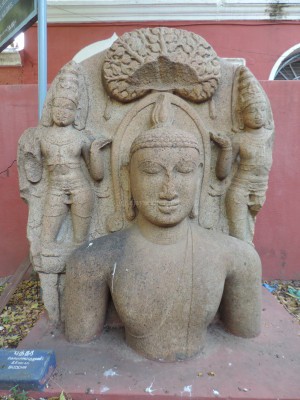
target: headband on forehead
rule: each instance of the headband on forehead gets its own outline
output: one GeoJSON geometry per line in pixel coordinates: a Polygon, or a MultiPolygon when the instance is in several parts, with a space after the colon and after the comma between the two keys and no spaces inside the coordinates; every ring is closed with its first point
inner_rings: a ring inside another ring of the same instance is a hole
{"type": "Polygon", "coordinates": [[[174,148],[178,147],[185,148],[194,148],[200,153],[199,143],[196,138],[192,133],[175,128],[172,125],[174,118],[174,113],[170,103],[165,95],[161,94],[156,102],[152,116],[152,128],[140,134],[133,142],[130,149],[130,159],[136,151],[145,148],[158,148],[165,147],[174,148]]]}
{"type": "Polygon", "coordinates": [[[158,128],[156,129],[152,129],[143,133],[136,138],[131,147],[130,152],[130,159],[136,151],[141,149],[148,148],[160,148],[165,147],[174,148],[178,147],[185,148],[194,148],[200,153],[199,145],[194,136],[188,132],[183,131],[178,129],[158,128]]]}

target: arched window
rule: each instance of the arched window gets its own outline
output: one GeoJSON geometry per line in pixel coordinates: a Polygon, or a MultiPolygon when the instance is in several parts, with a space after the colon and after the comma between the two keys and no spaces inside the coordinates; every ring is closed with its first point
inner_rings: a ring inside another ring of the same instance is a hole
{"type": "Polygon", "coordinates": [[[272,69],[271,73],[268,80],[300,80],[300,44],[297,44],[285,52],[277,61],[272,69]]]}

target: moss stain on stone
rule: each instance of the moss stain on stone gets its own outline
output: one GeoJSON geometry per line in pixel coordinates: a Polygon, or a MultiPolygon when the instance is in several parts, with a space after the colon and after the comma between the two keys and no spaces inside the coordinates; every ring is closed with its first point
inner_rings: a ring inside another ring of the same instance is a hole
{"type": "Polygon", "coordinates": [[[285,8],[289,6],[288,4],[280,1],[274,1],[276,2],[271,2],[267,8],[266,7],[266,12],[269,16],[269,18],[275,20],[284,19],[286,16],[285,8]]]}

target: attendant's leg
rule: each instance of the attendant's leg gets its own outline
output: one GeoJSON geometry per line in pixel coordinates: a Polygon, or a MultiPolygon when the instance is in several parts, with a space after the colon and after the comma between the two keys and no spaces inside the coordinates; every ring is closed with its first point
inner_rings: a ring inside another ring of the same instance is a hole
{"type": "Polygon", "coordinates": [[[73,229],[73,236],[74,242],[79,244],[82,243],[88,239],[89,229],[90,229],[91,217],[93,210],[94,200],[94,196],[92,191],[89,187],[84,191],[77,191],[73,194],[72,199],[71,210],[73,229]]]}
{"type": "Polygon", "coordinates": [[[64,202],[63,195],[56,194],[48,192],[43,212],[42,225],[42,235],[41,240],[45,243],[51,243],[55,242],[60,229],[63,222],[67,214],[68,210],[68,206],[64,202]]]}
{"type": "Polygon", "coordinates": [[[42,293],[42,297],[45,307],[47,311],[50,322],[54,325],[58,325],[60,321],[60,308],[59,301],[58,278],[58,274],[39,273],[39,276],[41,284],[42,293]]]}

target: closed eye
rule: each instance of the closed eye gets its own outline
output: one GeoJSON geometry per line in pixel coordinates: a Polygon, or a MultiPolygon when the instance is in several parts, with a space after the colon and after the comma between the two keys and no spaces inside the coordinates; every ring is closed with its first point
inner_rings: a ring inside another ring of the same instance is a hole
{"type": "Polygon", "coordinates": [[[158,163],[150,161],[144,161],[146,162],[142,162],[139,166],[139,170],[147,174],[157,174],[163,171],[163,167],[158,163]]]}
{"type": "Polygon", "coordinates": [[[192,172],[196,169],[196,165],[194,162],[190,161],[180,161],[180,162],[176,164],[175,169],[178,172],[183,174],[187,174],[192,172]]]}

